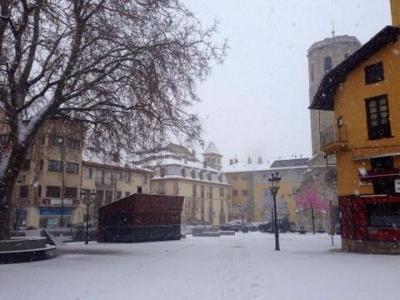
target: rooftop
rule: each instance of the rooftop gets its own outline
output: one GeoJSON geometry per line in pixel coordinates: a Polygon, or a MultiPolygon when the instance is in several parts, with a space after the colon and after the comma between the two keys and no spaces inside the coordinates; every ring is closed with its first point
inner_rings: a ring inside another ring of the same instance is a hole
{"type": "Polygon", "coordinates": [[[387,26],[383,29],[359,49],[325,75],[314,98],[312,103],[309,108],[316,110],[334,110],[334,99],[336,91],[345,80],[346,76],[356,68],[363,62],[371,57],[380,50],[387,46],[389,44],[398,41],[400,33],[400,27],[387,26]]]}

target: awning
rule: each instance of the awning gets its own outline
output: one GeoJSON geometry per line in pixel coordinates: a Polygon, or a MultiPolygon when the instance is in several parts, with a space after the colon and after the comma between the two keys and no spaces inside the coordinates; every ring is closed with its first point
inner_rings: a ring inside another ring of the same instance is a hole
{"type": "Polygon", "coordinates": [[[370,182],[378,180],[392,180],[400,178],[400,170],[398,169],[393,169],[391,170],[373,170],[369,171],[364,175],[360,175],[360,180],[364,182],[370,182]]]}
{"type": "Polygon", "coordinates": [[[380,158],[394,156],[400,156],[400,152],[396,152],[394,153],[376,154],[372,155],[358,156],[352,157],[352,160],[355,161],[360,160],[364,160],[376,158],[380,158]]]}

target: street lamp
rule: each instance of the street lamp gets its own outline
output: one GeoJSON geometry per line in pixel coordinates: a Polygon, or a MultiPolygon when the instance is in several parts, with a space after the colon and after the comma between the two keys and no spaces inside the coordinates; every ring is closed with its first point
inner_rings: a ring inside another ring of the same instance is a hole
{"type": "Polygon", "coordinates": [[[92,190],[89,194],[84,191],[81,191],[81,198],[83,198],[83,204],[86,205],[86,220],[85,239],[85,244],[88,245],[89,241],[89,213],[90,205],[95,202],[94,198],[96,194],[95,190],[92,190]]]}
{"type": "Polygon", "coordinates": [[[280,251],[279,242],[279,232],[277,224],[277,211],[276,196],[279,190],[279,183],[281,179],[281,178],[277,172],[271,174],[268,180],[269,182],[269,186],[268,188],[273,197],[273,202],[274,216],[273,220],[274,224],[275,240],[275,249],[276,251],[280,251]]]}

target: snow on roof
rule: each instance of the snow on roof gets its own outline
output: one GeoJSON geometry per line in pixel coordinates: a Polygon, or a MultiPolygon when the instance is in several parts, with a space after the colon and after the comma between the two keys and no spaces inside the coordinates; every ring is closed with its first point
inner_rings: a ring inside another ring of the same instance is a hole
{"type": "Polygon", "coordinates": [[[220,155],[220,153],[216,146],[213,142],[210,142],[206,149],[204,153],[207,154],[216,154],[220,155]]]}
{"type": "Polygon", "coordinates": [[[220,173],[220,171],[216,169],[214,169],[210,167],[204,168],[203,164],[199,161],[197,160],[195,161],[182,158],[169,157],[167,158],[162,158],[153,160],[148,162],[149,167],[165,166],[172,165],[176,165],[190,168],[199,169],[205,170],[213,172],[220,173]]]}
{"type": "Polygon", "coordinates": [[[250,172],[273,171],[281,170],[300,169],[307,169],[308,167],[307,163],[309,158],[305,158],[300,160],[305,163],[300,165],[298,159],[292,161],[296,161],[296,164],[292,164],[288,163],[292,160],[281,160],[286,163],[280,164],[276,163],[281,161],[275,161],[270,167],[267,163],[259,164],[242,164],[238,163],[231,165],[223,167],[223,173],[237,173],[250,172]]]}

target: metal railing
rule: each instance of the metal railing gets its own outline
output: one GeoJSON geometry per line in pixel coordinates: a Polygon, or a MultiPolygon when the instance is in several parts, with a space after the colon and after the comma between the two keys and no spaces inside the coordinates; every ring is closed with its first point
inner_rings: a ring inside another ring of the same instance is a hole
{"type": "Polygon", "coordinates": [[[338,143],[346,143],[347,141],[346,131],[346,127],[347,126],[343,125],[339,127],[335,124],[331,125],[320,132],[320,143],[321,149],[331,144],[338,143]]]}

